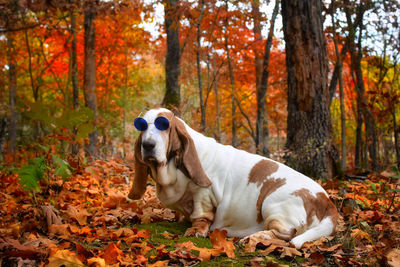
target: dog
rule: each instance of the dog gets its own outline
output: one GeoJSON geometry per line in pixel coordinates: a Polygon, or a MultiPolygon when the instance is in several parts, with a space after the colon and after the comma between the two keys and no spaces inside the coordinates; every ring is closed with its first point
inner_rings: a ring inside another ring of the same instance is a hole
{"type": "Polygon", "coordinates": [[[135,143],[135,176],[128,197],[133,200],[141,199],[146,189],[149,174],[156,184],[156,194],[163,205],[181,213],[192,222],[192,226],[186,230],[185,235],[206,237],[209,230],[218,229],[227,231],[228,235],[241,238],[253,237],[262,238],[276,238],[291,242],[297,248],[301,248],[304,242],[312,241],[334,233],[338,217],[337,209],[321,186],[308,177],[279,162],[226,145],[218,143],[215,139],[207,137],[189,127],[184,121],[177,117],[169,109],[160,108],[149,110],[142,118],[135,119],[135,127],[141,132],[135,143]]]}

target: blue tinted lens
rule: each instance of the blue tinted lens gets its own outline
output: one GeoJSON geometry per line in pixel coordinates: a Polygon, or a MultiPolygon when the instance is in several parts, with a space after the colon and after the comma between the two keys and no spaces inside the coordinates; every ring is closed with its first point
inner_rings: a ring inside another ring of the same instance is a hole
{"type": "Polygon", "coordinates": [[[156,118],[154,123],[157,129],[163,131],[168,129],[169,127],[169,122],[167,118],[163,117],[160,117],[156,118]]]}
{"type": "Polygon", "coordinates": [[[141,131],[145,131],[148,127],[148,125],[145,119],[138,117],[140,118],[136,118],[134,122],[134,126],[135,126],[137,130],[141,131]]]}

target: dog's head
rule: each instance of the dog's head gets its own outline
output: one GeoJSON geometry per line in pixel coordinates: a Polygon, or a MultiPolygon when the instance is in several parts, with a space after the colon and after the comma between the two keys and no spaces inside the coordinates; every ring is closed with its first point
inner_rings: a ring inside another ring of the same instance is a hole
{"type": "Polygon", "coordinates": [[[135,123],[135,127],[141,132],[135,144],[135,178],[130,192],[128,197],[132,199],[140,199],[146,190],[147,177],[150,173],[151,166],[156,172],[159,166],[166,166],[171,159],[174,159],[175,166],[196,184],[202,187],[207,187],[212,184],[203,169],[196,150],[193,139],[188,132],[183,121],[178,118],[168,109],[161,108],[149,110],[143,117],[136,118],[135,123]]]}

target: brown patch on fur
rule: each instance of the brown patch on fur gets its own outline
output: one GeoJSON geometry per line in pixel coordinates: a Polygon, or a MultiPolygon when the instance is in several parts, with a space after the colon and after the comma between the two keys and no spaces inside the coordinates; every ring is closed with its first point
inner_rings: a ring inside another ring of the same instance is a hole
{"type": "Polygon", "coordinates": [[[147,184],[147,178],[149,174],[149,168],[144,162],[141,156],[141,147],[142,141],[141,143],[142,136],[142,132],[137,139],[135,145],[134,151],[135,159],[135,165],[134,163],[135,169],[134,180],[130,191],[128,195],[129,198],[134,200],[139,199],[142,197],[146,190],[147,184]]]}
{"type": "Polygon", "coordinates": [[[278,164],[270,160],[263,159],[258,162],[258,163],[254,165],[250,172],[249,177],[249,183],[256,183],[257,185],[258,186],[262,184],[267,177],[274,173],[278,170],[279,166],[278,164]]]}
{"type": "Polygon", "coordinates": [[[257,210],[257,223],[261,223],[263,219],[262,216],[262,212],[261,208],[264,201],[268,196],[274,192],[279,188],[285,184],[286,184],[286,179],[280,178],[269,178],[264,181],[260,191],[259,197],[258,197],[256,206],[257,210]]]}
{"type": "Polygon", "coordinates": [[[267,178],[271,175],[277,171],[280,165],[270,160],[264,159],[256,163],[253,167],[250,172],[248,179],[248,183],[254,183],[258,186],[262,185],[259,196],[257,200],[257,222],[261,223],[263,219],[262,217],[261,210],[263,201],[272,193],[282,186],[286,183],[286,179],[278,178],[267,178]]]}
{"type": "Polygon", "coordinates": [[[187,131],[183,122],[178,119],[171,113],[161,112],[158,116],[164,116],[170,121],[169,136],[167,150],[167,158],[168,162],[173,157],[175,162],[176,167],[180,170],[196,184],[202,187],[207,187],[211,185],[211,181],[205,173],[203,169],[195,147],[194,142],[191,137],[187,131]]]}
{"type": "Polygon", "coordinates": [[[317,193],[315,198],[308,189],[303,188],[292,193],[294,195],[302,198],[304,205],[305,210],[307,214],[307,226],[311,225],[313,221],[313,217],[316,216],[319,221],[327,217],[331,217],[331,219],[335,229],[337,222],[338,217],[338,213],[336,208],[330,199],[322,192],[317,193]]]}

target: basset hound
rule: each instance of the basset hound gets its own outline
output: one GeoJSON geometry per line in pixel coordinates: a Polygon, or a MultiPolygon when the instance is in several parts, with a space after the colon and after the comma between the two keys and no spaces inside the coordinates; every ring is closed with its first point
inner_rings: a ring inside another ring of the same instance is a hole
{"type": "Polygon", "coordinates": [[[331,234],[335,231],[338,215],[337,210],[322,187],[313,180],[283,164],[261,156],[218,143],[212,138],[207,137],[189,127],[184,121],[178,118],[170,111],[163,108],[149,110],[142,118],[135,119],[135,126],[141,132],[135,144],[135,172],[133,184],[128,196],[131,199],[140,199],[146,190],[148,174],[155,181],[157,198],[167,207],[182,213],[192,222],[192,227],[187,229],[185,236],[207,236],[209,230],[218,229],[227,231],[228,235],[242,238],[250,236],[261,238],[276,238],[289,241],[297,248],[301,248],[304,242],[311,241],[331,234]]]}

